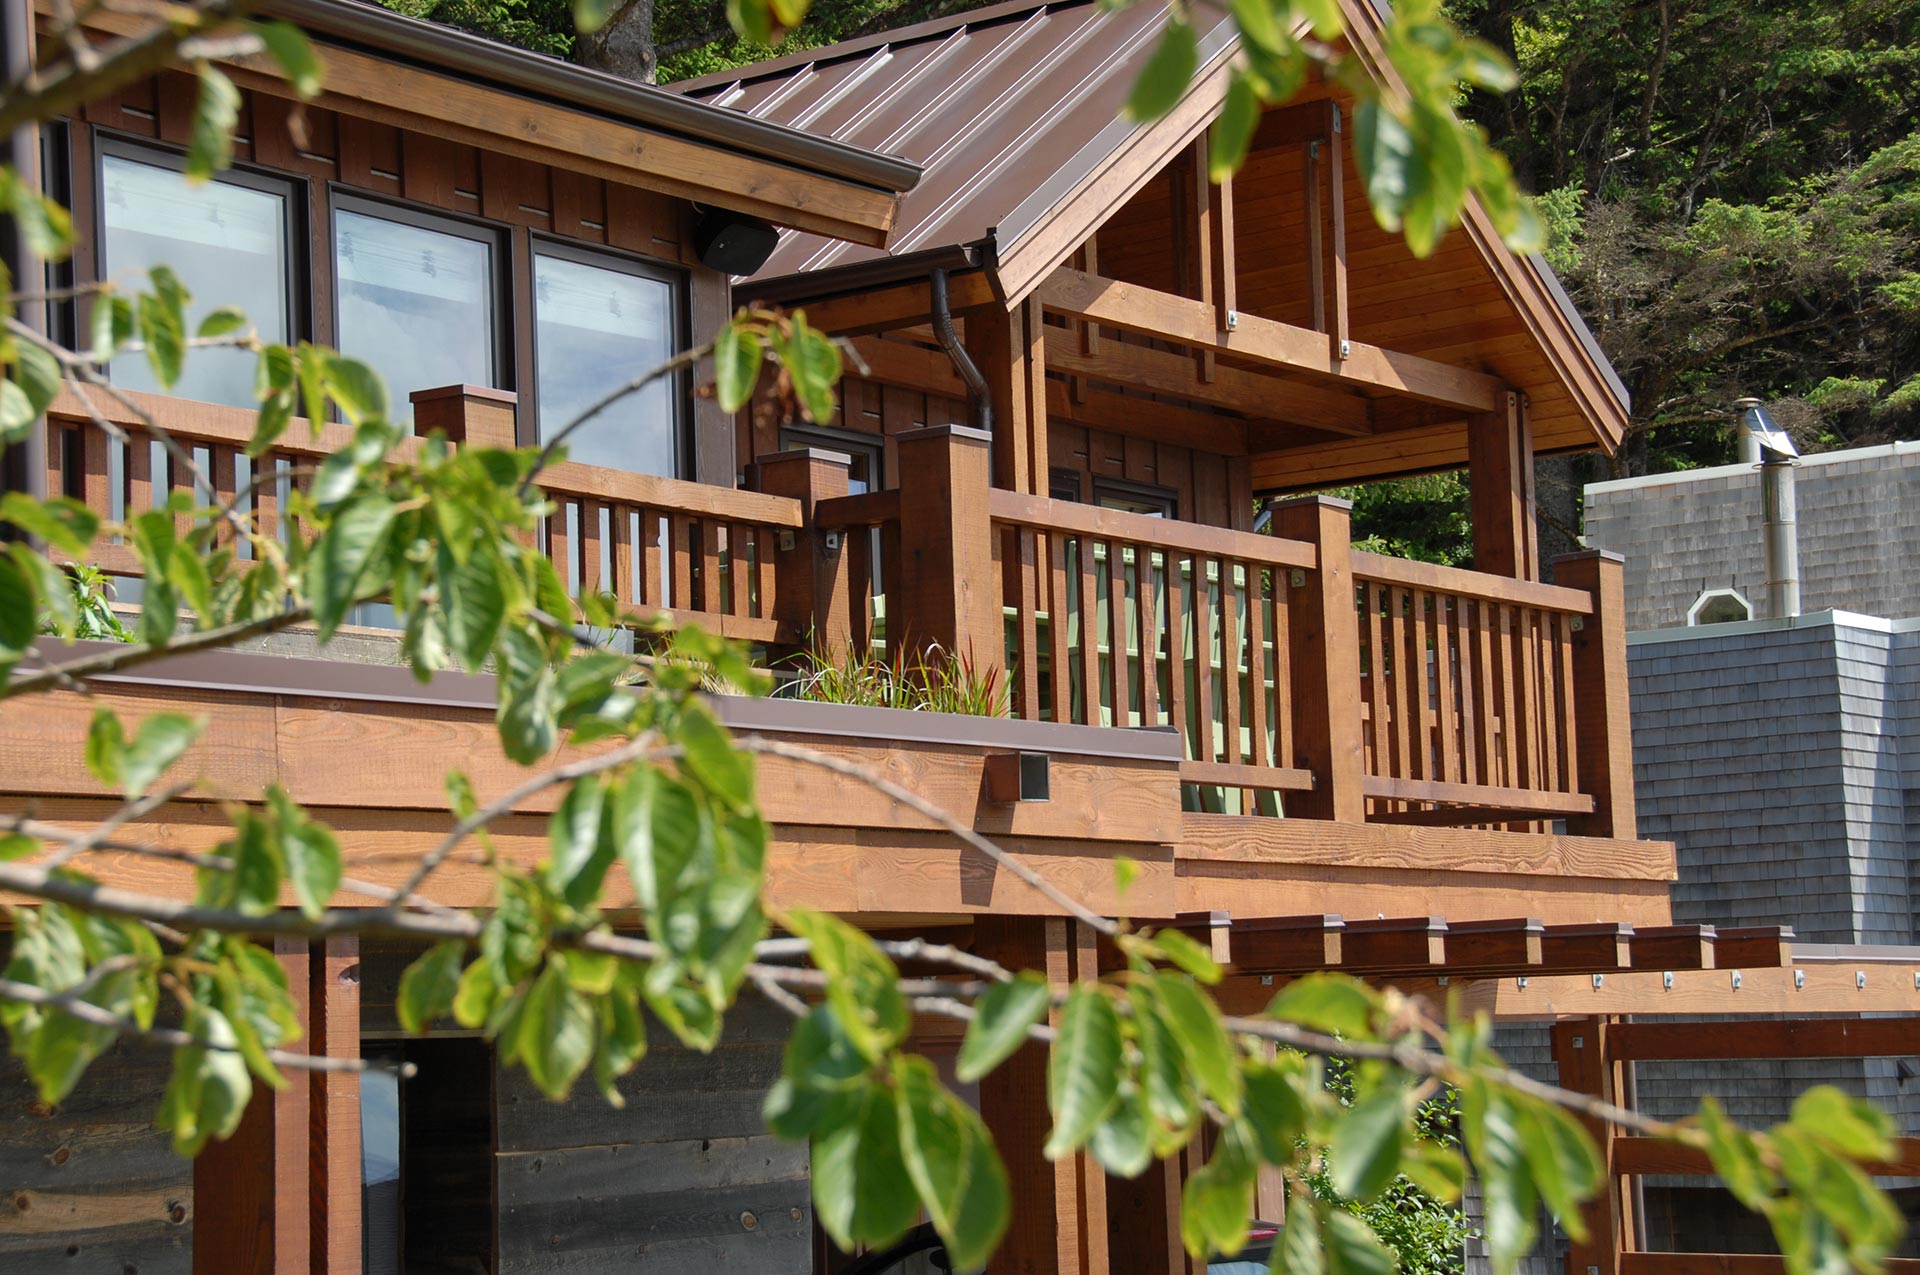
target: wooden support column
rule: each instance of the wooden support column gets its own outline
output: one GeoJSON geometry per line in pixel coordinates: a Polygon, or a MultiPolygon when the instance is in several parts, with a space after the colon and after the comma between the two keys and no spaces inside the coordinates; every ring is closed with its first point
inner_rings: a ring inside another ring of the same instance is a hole
{"type": "MultiPolygon", "coordinates": [[[[359,1076],[352,1072],[314,1072],[310,1077],[310,1234],[312,1275],[359,1275],[361,1268],[361,1166],[359,1076]]],[[[335,1058],[360,1057],[360,961],[357,935],[330,936],[314,947],[310,971],[310,1047],[316,1053],[335,1058]]]]}
{"type": "MultiPolygon", "coordinates": [[[[306,1073],[291,1072],[288,1088],[276,1091],[259,1082],[239,1128],[230,1139],[212,1141],[193,1164],[195,1240],[192,1259],[195,1275],[307,1275],[310,1265],[309,1141],[311,1088],[306,1073]]],[[[309,950],[306,940],[284,937],[274,940],[273,949],[288,977],[290,989],[302,1027],[308,1026],[309,950]]]]}
{"type": "MultiPolygon", "coordinates": [[[[1622,1252],[1632,1248],[1631,1197],[1615,1173],[1613,1126],[1583,1116],[1583,1122],[1599,1147],[1604,1168],[1603,1189],[1584,1211],[1589,1238],[1570,1247],[1565,1268],[1567,1275],[1620,1275],[1622,1252]]],[[[1596,1016],[1561,1020],[1553,1025],[1552,1048],[1561,1087],[1617,1103],[1620,1090],[1615,1065],[1606,1048],[1610,1019],[1596,1016]]]]}
{"type": "MultiPolygon", "coordinates": [[[[1171,169],[1172,193],[1176,216],[1176,293],[1211,304],[1216,302],[1216,255],[1218,244],[1218,219],[1208,174],[1209,154],[1207,141],[1203,134],[1171,169]]],[[[1216,362],[1213,349],[1201,349],[1196,356],[1196,372],[1201,382],[1211,382],[1215,378],[1216,362]]]]}
{"type": "Polygon", "coordinates": [[[1343,114],[1338,104],[1332,104],[1327,160],[1331,225],[1331,257],[1330,268],[1332,321],[1329,330],[1329,352],[1335,361],[1349,358],[1350,335],[1343,174],[1343,114]]]}
{"type": "Polygon", "coordinates": [[[1605,550],[1589,550],[1555,559],[1555,583],[1587,592],[1593,599],[1593,614],[1579,618],[1580,629],[1572,635],[1572,737],[1575,742],[1579,790],[1594,797],[1593,813],[1567,817],[1568,833],[1575,835],[1627,838],[1638,836],[1633,776],[1626,641],[1623,556],[1605,550]]]}
{"type": "MultiPolygon", "coordinates": [[[[1108,1271],[1106,1185],[1100,1169],[1085,1153],[1050,1163],[1042,1153],[1052,1122],[1046,1099],[1048,1054],[1043,1046],[1029,1040],[1008,1062],[980,1082],[980,1108],[1008,1170],[1013,1204],[1011,1227],[988,1269],[994,1275],[1104,1275],[1108,1271]]],[[[1098,977],[1094,932],[1066,918],[980,917],[975,926],[975,951],[1011,968],[1033,970],[1060,987],[1079,977],[1098,977]]]]}
{"type": "Polygon", "coordinates": [[[1359,625],[1351,557],[1351,503],[1326,496],[1303,496],[1273,505],[1273,534],[1316,546],[1318,568],[1305,573],[1303,586],[1291,589],[1290,677],[1293,692],[1295,756],[1282,763],[1312,771],[1314,787],[1308,792],[1287,795],[1287,814],[1355,823],[1365,822],[1364,780],[1360,713],[1359,625]]]}
{"type": "Polygon", "coordinates": [[[1230,175],[1212,187],[1213,215],[1210,222],[1212,241],[1210,255],[1213,273],[1212,296],[1216,311],[1218,331],[1225,332],[1233,330],[1237,319],[1237,263],[1235,247],[1233,180],[1230,175]]]}
{"type": "Polygon", "coordinates": [[[1468,420],[1468,462],[1475,571],[1530,581],[1539,579],[1531,431],[1522,396],[1509,390],[1495,412],[1471,415],[1468,420]]]}
{"type": "Polygon", "coordinates": [[[848,495],[850,458],[843,453],[804,447],[763,456],[749,469],[749,485],[762,493],[787,497],[800,502],[803,525],[789,540],[783,532],[779,543],[771,618],[811,636],[824,651],[837,655],[845,651],[851,635],[851,590],[845,536],[840,537],[835,548],[828,549],[825,536],[815,525],[818,502],[848,495]]]}
{"type": "Polygon", "coordinates": [[[977,676],[984,677],[1004,664],[1005,654],[999,575],[995,568],[989,513],[988,436],[982,431],[960,426],[935,426],[905,432],[895,437],[900,465],[900,573],[889,585],[889,640],[897,631],[907,643],[923,648],[934,645],[970,661],[977,676]]]}
{"type": "Polygon", "coordinates": [[[966,348],[988,385],[993,424],[993,484],[999,488],[1029,494],[1046,494],[1047,455],[1044,339],[1038,302],[1022,302],[1009,311],[994,306],[969,314],[966,323],[966,348]]]}

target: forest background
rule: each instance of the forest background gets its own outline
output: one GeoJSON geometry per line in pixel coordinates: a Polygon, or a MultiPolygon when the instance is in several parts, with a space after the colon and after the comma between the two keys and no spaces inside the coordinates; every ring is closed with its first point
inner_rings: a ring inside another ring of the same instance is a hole
{"type": "MultiPolygon", "coordinates": [[[[1589,481],[1726,463],[1733,459],[1734,398],[1760,396],[1809,452],[1920,437],[1920,3],[1893,0],[1446,0],[1453,21],[1510,54],[1521,76],[1507,95],[1476,94],[1460,104],[1509,158],[1522,186],[1537,196],[1552,233],[1546,255],[1632,394],[1628,439],[1618,455],[1543,460],[1539,484],[1543,541],[1568,546],[1579,531],[1579,488],[1589,481]]],[[[744,41],[729,28],[725,0],[629,0],[593,38],[574,35],[570,0],[382,0],[392,8],[635,78],[665,83],[980,7],[965,0],[818,0],[778,47],[744,41]]],[[[1356,532],[1387,553],[1452,564],[1471,560],[1465,476],[1455,473],[1354,488],[1356,532]]]]}

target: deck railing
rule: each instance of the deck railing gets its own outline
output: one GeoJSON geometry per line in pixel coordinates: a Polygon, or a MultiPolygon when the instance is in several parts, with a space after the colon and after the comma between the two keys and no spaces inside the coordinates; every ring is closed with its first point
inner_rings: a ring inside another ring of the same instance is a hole
{"type": "MultiPolygon", "coordinates": [[[[1551,585],[1355,552],[1345,503],[1312,496],[1275,505],[1269,534],[1231,531],[993,489],[987,435],[948,425],[897,435],[898,489],[849,495],[846,457],[809,449],[761,457],[742,491],[569,464],[550,466],[538,480],[552,502],[540,542],[575,593],[610,591],[627,607],[706,625],[780,655],[799,646],[903,656],[937,645],[984,673],[1005,670],[1014,714],[1031,719],[1179,731],[1188,804],[1196,809],[1342,820],[1502,825],[1564,823],[1575,833],[1633,835],[1620,560],[1597,552],[1560,559],[1551,585]]],[[[186,484],[144,433],[147,414],[190,450],[217,490],[272,530],[292,488],[307,482],[318,459],[349,441],[344,426],[294,427],[259,461],[244,456],[254,413],[139,394],[131,411],[96,393],[91,401],[131,439],[113,443],[70,387],[49,411],[49,484],[117,520],[164,504],[169,490],[186,484]]],[[[461,444],[509,444],[515,436],[513,396],[458,386],[415,396],[416,424],[461,444]]],[[[94,559],[111,572],[137,575],[140,565],[128,546],[103,544],[94,559]]]]}

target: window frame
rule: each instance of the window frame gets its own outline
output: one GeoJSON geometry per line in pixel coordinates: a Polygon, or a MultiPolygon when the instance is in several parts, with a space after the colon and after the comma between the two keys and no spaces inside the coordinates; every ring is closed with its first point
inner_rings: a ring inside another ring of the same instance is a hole
{"type": "Polygon", "coordinates": [[[869,490],[876,492],[889,489],[884,435],[836,426],[794,422],[780,426],[778,439],[781,450],[812,448],[852,455],[856,453],[868,462],[870,471],[869,490]]]}
{"type": "MultiPolygon", "coordinates": [[[[536,445],[545,445],[540,420],[538,258],[546,256],[667,284],[670,291],[670,357],[688,348],[691,342],[691,272],[684,267],[634,253],[530,229],[528,237],[525,331],[529,349],[528,369],[532,382],[527,399],[531,408],[523,436],[536,445]]],[[[685,367],[671,376],[674,471],[664,477],[687,481],[694,472],[695,446],[695,418],[692,408],[693,370],[685,367]]]]}
{"type": "MultiPolygon", "coordinates": [[[[327,183],[327,223],[326,245],[331,317],[330,345],[336,350],[341,350],[342,291],[338,258],[339,214],[343,211],[486,244],[492,251],[490,288],[494,382],[506,382],[485,387],[516,393],[519,379],[516,358],[512,226],[482,218],[468,217],[424,205],[386,198],[335,182],[327,183]]],[[[393,411],[402,419],[411,412],[410,404],[393,403],[393,411]]]]}
{"type": "Polygon", "coordinates": [[[1129,480],[1094,475],[1090,503],[1096,507],[1110,508],[1118,512],[1139,513],[1139,511],[1103,504],[1106,499],[1117,499],[1146,504],[1159,504],[1164,510],[1163,517],[1169,521],[1179,521],[1179,494],[1172,488],[1129,480]]]}
{"type": "MultiPolygon", "coordinates": [[[[285,266],[287,344],[311,339],[315,329],[313,267],[308,219],[311,181],[304,176],[236,161],[227,169],[213,176],[210,181],[280,196],[284,207],[283,227],[286,237],[285,266]]],[[[186,149],[159,140],[90,125],[89,146],[94,193],[91,223],[95,282],[103,282],[113,274],[107,245],[105,164],[110,157],[185,173],[186,149]]],[[[69,320],[79,332],[79,317],[69,309],[69,320]]]]}
{"type": "Polygon", "coordinates": [[[1755,608],[1750,600],[1737,588],[1729,586],[1702,590],[1690,605],[1686,614],[1686,627],[1713,627],[1721,625],[1750,622],[1756,618],[1755,608]],[[1709,606],[1720,601],[1735,602],[1744,609],[1745,615],[1739,620],[1702,620],[1702,616],[1709,606]]]}

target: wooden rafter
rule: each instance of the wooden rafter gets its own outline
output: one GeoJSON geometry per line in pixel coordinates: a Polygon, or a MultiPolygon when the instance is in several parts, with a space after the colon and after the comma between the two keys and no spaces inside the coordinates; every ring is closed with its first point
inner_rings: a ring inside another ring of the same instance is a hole
{"type": "Polygon", "coordinates": [[[1212,380],[1202,380],[1189,357],[1148,346],[1103,339],[1091,356],[1062,341],[1051,344],[1047,350],[1049,367],[1079,376],[1187,399],[1193,402],[1232,409],[1246,415],[1339,435],[1362,436],[1371,432],[1372,403],[1360,395],[1218,363],[1212,380]]]}

